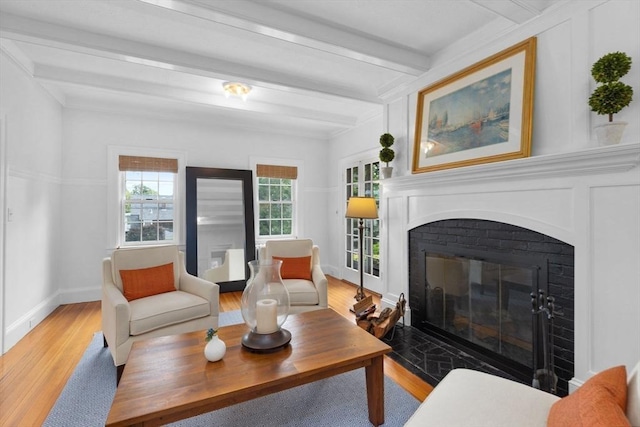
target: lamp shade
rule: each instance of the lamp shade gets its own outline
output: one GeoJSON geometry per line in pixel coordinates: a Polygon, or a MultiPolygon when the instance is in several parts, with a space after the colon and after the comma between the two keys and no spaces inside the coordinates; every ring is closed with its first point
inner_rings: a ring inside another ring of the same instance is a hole
{"type": "Polygon", "coordinates": [[[376,203],[375,199],[371,197],[350,197],[348,203],[347,210],[345,216],[347,218],[378,219],[378,215],[376,203]]]}

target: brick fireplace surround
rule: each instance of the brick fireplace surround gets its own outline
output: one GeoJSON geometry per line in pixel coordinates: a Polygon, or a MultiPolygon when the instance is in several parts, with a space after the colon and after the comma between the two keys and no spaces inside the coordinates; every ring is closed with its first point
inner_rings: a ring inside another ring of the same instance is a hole
{"type": "MultiPolygon", "coordinates": [[[[383,295],[383,305],[394,305],[401,292],[409,296],[409,231],[423,225],[443,220],[463,218],[494,221],[532,230],[574,246],[574,347],[575,351],[574,376],[568,383],[572,391],[593,374],[611,366],[619,364],[634,365],[640,357],[640,248],[640,143],[613,146],[592,148],[577,152],[535,156],[528,158],[433,172],[395,177],[384,181],[381,204],[382,218],[386,218],[381,230],[388,244],[382,249],[386,259],[383,295]]],[[[408,300],[407,323],[410,324],[412,299],[408,300]]]]}
{"type": "MultiPolygon", "coordinates": [[[[519,259],[522,267],[537,267],[535,275],[518,278],[518,283],[509,281],[509,272],[499,278],[506,282],[492,293],[488,292],[474,293],[470,287],[465,287],[462,296],[457,296],[444,289],[445,299],[449,299],[450,328],[458,331],[457,337],[464,336],[456,347],[462,349],[469,345],[469,350],[486,351],[478,356],[491,365],[503,367],[497,357],[503,358],[502,363],[509,364],[514,361],[507,350],[501,355],[497,355],[499,336],[505,335],[505,345],[511,342],[517,350],[517,357],[531,361],[531,365],[515,367],[512,373],[525,383],[531,383],[533,375],[534,351],[538,351],[537,368],[543,368],[544,336],[541,331],[534,333],[530,294],[538,289],[555,299],[554,321],[551,330],[553,340],[546,340],[549,345],[553,342],[553,368],[558,378],[558,395],[566,395],[568,391],[568,381],[573,378],[574,342],[574,252],[572,246],[551,237],[526,229],[493,221],[470,219],[450,219],[425,224],[409,231],[409,299],[412,303],[412,326],[437,336],[443,325],[434,326],[427,321],[429,298],[427,284],[437,293],[438,286],[455,287],[454,292],[459,290],[460,280],[468,281],[470,276],[460,277],[456,276],[457,271],[444,272],[442,277],[434,275],[435,282],[429,283],[425,255],[446,252],[469,259],[475,254],[475,259],[492,260],[501,264],[505,269],[507,260],[519,259]],[[472,311],[486,323],[469,333],[472,311]],[[468,305],[459,316],[455,314],[457,304],[468,305]],[[470,344],[469,339],[484,342],[485,346],[470,344]],[[465,323],[454,327],[456,320],[465,323]],[[448,283],[441,282],[446,274],[448,283]],[[518,340],[527,340],[529,336],[531,340],[524,343],[518,340]],[[503,325],[497,325],[498,317],[503,325]]],[[[490,277],[482,277],[476,274],[475,280],[485,282],[490,287],[497,282],[495,274],[484,271],[490,277]]],[[[437,307],[430,306],[437,311],[445,302],[441,301],[437,307]]],[[[482,287],[475,283],[475,291],[482,287]]]]}

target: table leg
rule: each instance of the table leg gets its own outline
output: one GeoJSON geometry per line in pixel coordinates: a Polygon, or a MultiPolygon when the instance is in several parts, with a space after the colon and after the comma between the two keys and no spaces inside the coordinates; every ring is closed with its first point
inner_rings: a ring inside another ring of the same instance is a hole
{"type": "Polygon", "coordinates": [[[384,383],[383,360],[383,356],[373,357],[371,365],[365,367],[366,373],[367,399],[368,403],[369,420],[375,427],[384,424],[384,383]]]}

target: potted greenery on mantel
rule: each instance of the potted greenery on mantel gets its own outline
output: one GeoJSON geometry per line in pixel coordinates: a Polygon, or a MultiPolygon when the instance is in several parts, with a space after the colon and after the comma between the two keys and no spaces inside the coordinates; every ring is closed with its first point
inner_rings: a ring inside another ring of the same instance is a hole
{"type": "Polygon", "coordinates": [[[394,138],[390,133],[385,133],[380,136],[379,142],[382,147],[379,153],[379,157],[380,161],[385,162],[386,166],[381,168],[382,177],[386,179],[391,177],[393,168],[389,167],[389,163],[394,159],[395,155],[394,151],[390,148],[394,142],[394,138]]]}
{"type": "Polygon", "coordinates": [[[624,52],[612,52],[603,56],[592,65],[591,73],[595,81],[601,84],[593,92],[588,101],[592,111],[600,115],[608,115],[608,123],[595,126],[596,135],[599,142],[604,145],[616,144],[620,142],[627,122],[613,122],[613,115],[629,105],[632,99],[633,91],[631,86],[619,81],[620,78],[628,73],[631,67],[632,59],[624,52]]]}

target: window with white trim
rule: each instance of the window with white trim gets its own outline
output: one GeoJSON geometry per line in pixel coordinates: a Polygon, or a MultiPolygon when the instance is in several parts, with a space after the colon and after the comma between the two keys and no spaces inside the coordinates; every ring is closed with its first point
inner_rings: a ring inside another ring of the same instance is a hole
{"type": "Polygon", "coordinates": [[[120,210],[121,224],[119,241],[124,245],[136,245],[166,243],[177,243],[175,238],[174,227],[176,221],[175,214],[178,164],[178,159],[173,159],[152,157],[124,156],[120,155],[119,160],[119,166],[121,187],[120,210]]]}
{"type": "Polygon", "coordinates": [[[256,168],[258,203],[258,234],[259,238],[282,237],[290,237],[294,235],[296,229],[295,218],[296,195],[297,166],[284,166],[257,164],[256,168]]]}

